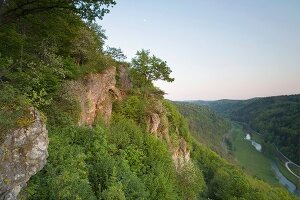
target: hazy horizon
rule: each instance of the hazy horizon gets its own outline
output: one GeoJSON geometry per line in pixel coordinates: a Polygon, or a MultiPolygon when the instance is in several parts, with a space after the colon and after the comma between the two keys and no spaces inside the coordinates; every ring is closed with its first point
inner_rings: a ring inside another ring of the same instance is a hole
{"type": "Polygon", "coordinates": [[[259,96],[247,98],[241,99],[230,99],[226,98],[214,99],[176,99],[178,100],[174,99],[176,100],[169,99],[169,100],[176,101],[200,101],[198,100],[203,101],[212,101],[227,100],[233,100],[237,101],[242,100],[247,100],[257,98],[273,97],[280,96],[285,96],[300,95],[300,93],[297,93],[293,94],[283,94],[277,95],[263,96],[259,96]]]}
{"type": "Polygon", "coordinates": [[[300,94],[300,1],[295,0],[283,1],[276,0],[272,1],[263,1],[255,0],[251,1],[215,0],[195,0],[185,4],[180,1],[161,1],[155,0],[150,2],[129,0],[119,0],[114,8],[104,18],[100,23],[106,31],[108,37],[107,45],[114,47],[120,47],[128,57],[129,62],[138,49],[149,49],[152,53],[166,61],[173,71],[172,76],[176,80],[172,83],[159,82],[154,83],[167,93],[166,98],[173,100],[188,100],[247,99],[255,97],[300,94]]]}

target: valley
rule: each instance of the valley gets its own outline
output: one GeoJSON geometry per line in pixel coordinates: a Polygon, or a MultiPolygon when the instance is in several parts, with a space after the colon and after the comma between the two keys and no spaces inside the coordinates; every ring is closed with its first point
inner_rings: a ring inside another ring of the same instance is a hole
{"type": "MultiPolygon", "coordinates": [[[[292,39],[281,43],[293,43],[300,38],[280,33],[286,23],[282,20],[272,29],[275,16],[286,16],[298,6],[290,3],[291,9],[279,13],[277,7],[284,7],[273,3],[249,2],[204,1],[178,2],[155,1],[83,0],[0,0],[0,200],[182,200],[296,200],[300,198],[300,96],[298,74],[298,59],[290,62],[293,52],[300,52],[292,46],[277,45],[279,36],[292,39]],[[193,101],[178,102],[174,100],[197,98],[215,99],[220,98],[271,95],[279,88],[276,94],[299,94],[256,98],[245,100],[193,101]],[[276,69],[283,65],[284,76],[295,75],[295,80],[289,77],[285,84],[281,77],[272,78],[271,73],[269,83],[264,73],[276,69]],[[271,33],[260,31],[264,26],[271,33]],[[291,89],[289,81],[298,86],[291,89]],[[276,50],[283,50],[289,57],[276,50]]],[[[288,24],[289,28],[297,26],[298,22],[288,24]]]]}
{"type": "Polygon", "coordinates": [[[271,152],[272,148],[267,146],[264,142],[259,133],[249,132],[249,128],[248,130],[244,123],[233,122],[231,132],[231,138],[233,153],[240,166],[248,172],[248,173],[273,185],[278,185],[280,184],[285,187],[291,192],[298,195],[300,194],[299,187],[300,180],[295,176],[290,176],[292,175],[285,166],[285,162],[284,162],[275,154],[271,152]],[[245,137],[251,135],[251,141],[246,139],[245,137]],[[260,145],[261,149],[256,147],[260,145]]]}
{"type": "Polygon", "coordinates": [[[246,123],[232,120],[232,119],[221,117],[222,113],[216,113],[206,105],[204,106],[199,105],[189,102],[175,102],[179,110],[189,122],[191,132],[196,140],[208,146],[228,161],[241,168],[248,174],[266,182],[274,186],[280,187],[284,187],[292,193],[299,196],[300,180],[297,175],[299,169],[298,166],[281,153],[275,146],[264,138],[264,135],[254,130],[246,123]],[[208,126],[208,122],[212,122],[212,126],[208,126]],[[222,124],[226,126],[219,126],[222,124]]]}

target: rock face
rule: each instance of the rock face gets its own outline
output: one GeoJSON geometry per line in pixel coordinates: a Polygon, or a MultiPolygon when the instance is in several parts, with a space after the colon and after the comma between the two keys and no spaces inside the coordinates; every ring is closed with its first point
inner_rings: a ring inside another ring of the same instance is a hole
{"type": "MultiPolygon", "coordinates": [[[[162,104],[161,101],[157,100],[151,100],[153,101],[152,106],[152,111],[148,113],[147,130],[149,132],[157,137],[162,139],[166,141],[169,147],[169,149],[172,154],[172,158],[176,168],[178,170],[187,163],[191,162],[190,161],[190,151],[188,148],[187,143],[182,137],[179,141],[179,144],[175,144],[170,140],[169,131],[169,124],[167,115],[165,109],[162,104]]],[[[179,135],[178,129],[176,129],[176,135],[179,135]]]]}
{"type": "Polygon", "coordinates": [[[181,137],[179,144],[179,146],[173,150],[172,158],[174,163],[175,163],[176,169],[180,169],[183,166],[190,161],[190,150],[188,150],[187,146],[187,142],[182,138],[181,137]]]}
{"type": "Polygon", "coordinates": [[[165,109],[162,104],[162,102],[153,98],[150,100],[152,101],[151,106],[152,106],[151,111],[149,111],[147,115],[148,115],[147,126],[147,131],[156,136],[159,138],[166,140],[166,141],[168,144],[170,143],[169,136],[168,132],[169,134],[168,126],[169,128],[168,118],[167,118],[165,109]]]}
{"type": "Polygon", "coordinates": [[[149,116],[148,121],[147,125],[148,123],[148,131],[153,134],[157,134],[158,128],[160,124],[160,117],[158,113],[150,113],[149,116]]]}
{"type": "Polygon", "coordinates": [[[72,81],[67,84],[66,90],[78,100],[80,104],[81,110],[81,114],[79,122],[79,125],[92,125],[96,117],[96,116],[100,115],[107,123],[109,121],[111,116],[112,110],[112,105],[113,101],[121,99],[121,94],[118,88],[116,88],[116,67],[109,67],[101,73],[87,75],[84,79],[77,81],[72,81]]]}
{"type": "Polygon", "coordinates": [[[123,65],[121,65],[120,67],[119,65],[118,72],[119,82],[122,89],[126,91],[130,90],[132,88],[132,84],[129,74],[128,67],[127,67],[123,65]]]}
{"type": "Polygon", "coordinates": [[[32,124],[25,128],[21,128],[14,130],[7,134],[5,139],[0,148],[0,200],[11,200],[16,199],[18,194],[23,187],[26,186],[26,182],[35,174],[45,166],[48,155],[47,149],[48,147],[48,133],[45,125],[42,121],[40,115],[38,111],[32,108],[30,112],[34,120],[32,124]]]}

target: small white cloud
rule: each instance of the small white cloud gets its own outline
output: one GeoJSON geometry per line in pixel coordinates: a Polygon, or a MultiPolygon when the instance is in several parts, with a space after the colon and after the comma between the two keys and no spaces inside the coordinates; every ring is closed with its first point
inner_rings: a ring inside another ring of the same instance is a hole
{"type": "Polygon", "coordinates": [[[143,22],[147,22],[147,19],[143,19],[143,22]]]}

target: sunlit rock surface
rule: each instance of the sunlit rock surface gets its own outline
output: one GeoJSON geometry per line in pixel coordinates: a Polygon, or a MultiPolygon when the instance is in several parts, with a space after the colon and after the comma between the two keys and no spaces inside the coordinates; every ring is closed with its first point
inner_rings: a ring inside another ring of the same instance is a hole
{"type": "Polygon", "coordinates": [[[0,200],[11,200],[16,199],[21,189],[25,186],[27,181],[35,174],[45,166],[48,155],[47,147],[48,149],[48,132],[45,125],[42,120],[40,115],[38,111],[32,108],[31,107],[30,112],[33,119],[33,123],[26,127],[13,130],[7,134],[4,141],[0,146],[0,200]]]}

